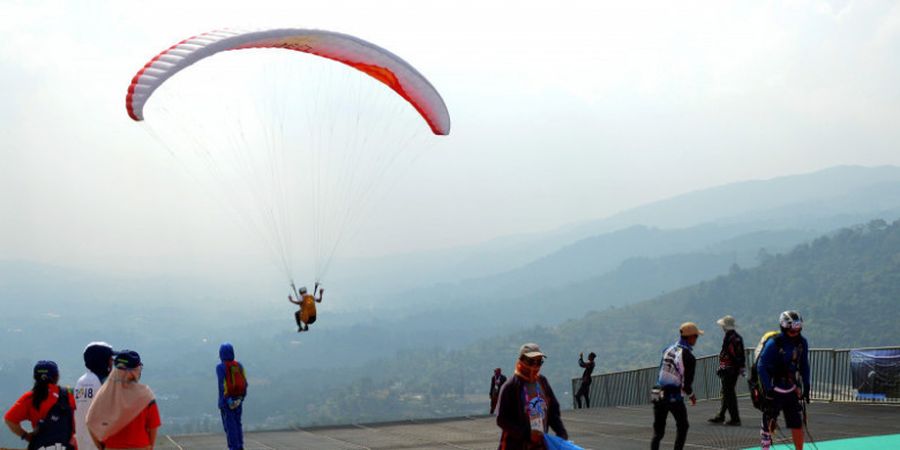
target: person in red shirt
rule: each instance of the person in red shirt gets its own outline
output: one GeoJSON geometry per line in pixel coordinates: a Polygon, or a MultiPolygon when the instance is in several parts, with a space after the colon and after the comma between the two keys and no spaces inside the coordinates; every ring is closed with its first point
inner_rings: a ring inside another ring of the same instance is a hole
{"type": "Polygon", "coordinates": [[[35,383],[33,389],[20,397],[4,416],[7,426],[13,433],[29,443],[28,448],[51,447],[57,445],[68,450],[76,450],[74,415],[76,405],[74,396],[71,390],[58,388],[59,371],[55,362],[41,360],[35,366],[33,372],[35,383]],[[25,431],[20,424],[26,420],[31,422],[32,432],[25,431]]]}
{"type": "Polygon", "coordinates": [[[161,423],[159,412],[154,395],[148,386],[140,383],[143,364],[138,353],[130,350],[124,350],[115,355],[113,372],[97,393],[86,417],[87,426],[97,447],[101,449],[136,449],[141,448],[152,449],[155,444],[157,430],[161,423]]]}

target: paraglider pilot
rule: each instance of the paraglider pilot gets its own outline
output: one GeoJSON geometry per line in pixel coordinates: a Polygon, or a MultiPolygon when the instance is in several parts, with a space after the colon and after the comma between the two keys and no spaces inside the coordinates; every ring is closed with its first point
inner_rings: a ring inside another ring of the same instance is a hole
{"type": "Polygon", "coordinates": [[[316,307],[315,303],[321,303],[324,291],[324,288],[320,288],[318,281],[315,285],[313,294],[309,294],[305,287],[300,287],[295,293],[297,300],[294,299],[294,296],[289,295],[288,298],[290,302],[300,306],[299,310],[295,312],[295,319],[298,326],[298,332],[309,331],[309,325],[316,321],[316,307]]]}

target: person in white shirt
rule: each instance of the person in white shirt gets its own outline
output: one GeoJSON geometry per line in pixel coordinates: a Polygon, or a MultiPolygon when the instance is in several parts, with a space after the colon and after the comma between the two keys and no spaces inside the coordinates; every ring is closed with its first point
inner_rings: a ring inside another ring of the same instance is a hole
{"type": "Polygon", "coordinates": [[[79,378],[75,386],[75,392],[76,408],[75,412],[76,436],[79,450],[97,450],[86,426],[86,416],[94,397],[111,371],[114,352],[111,346],[104,342],[93,342],[88,344],[83,353],[85,365],[88,371],[79,378]]]}

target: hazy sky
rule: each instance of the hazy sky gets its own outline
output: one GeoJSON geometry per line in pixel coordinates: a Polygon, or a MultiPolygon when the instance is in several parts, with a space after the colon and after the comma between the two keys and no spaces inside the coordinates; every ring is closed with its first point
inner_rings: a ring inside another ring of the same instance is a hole
{"type": "Polygon", "coordinates": [[[131,77],[150,57],[185,37],[220,27],[247,28],[282,26],[328,29],[356,35],[391,50],[416,66],[443,93],[453,120],[452,134],[420,158],[344,251],[348,254],[382,254],[476,243],[502,235],[550,229],[573,222],[599,218],[642,203],[728,182],[805,172],[840,164],[900,164],[900,3],[873,1],[622,2],[454,1],[127,2],[0,0],[0,259],[17,258],[96,269],[154,273],[219,262],[233,267],[259,256],[227,212],[196,190],[164,151],[124,113],[124,94],[131,77]]]}

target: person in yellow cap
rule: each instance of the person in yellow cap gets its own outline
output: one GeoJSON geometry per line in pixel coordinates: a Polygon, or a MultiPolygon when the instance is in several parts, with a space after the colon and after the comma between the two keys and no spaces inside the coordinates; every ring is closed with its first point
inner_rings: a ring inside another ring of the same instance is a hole
{"type": "Polygon", "coordinates": [[[685,322],[679,328],[680,340],[667,348],[663,353],[660,365],[659,376],[657,385],[660,393],[659,397],[654,399],[654,421],[653,426],[654,432],[651,444],[651,450],[658,450],[665,433],[667,417],[670,412],[675,419],[677,432],[674,446],[674,450],[683,450],[689,426],[686,407],[684,403],[684,395],[688,396],[692,405],[696,405],[696,397],[693,392],[692,385],[695,372],[696,359],[692,353],[692,349],[702,332],[694,322],[685,322]]]}

